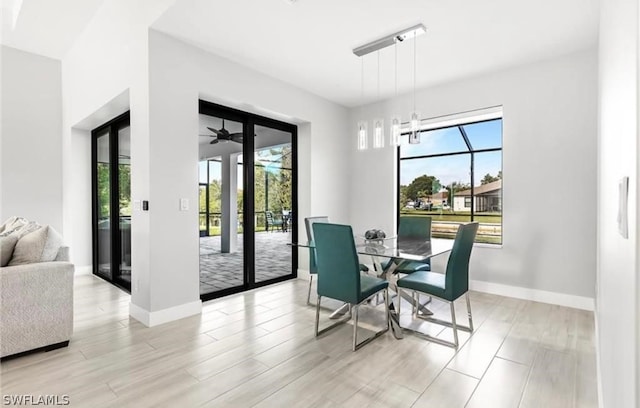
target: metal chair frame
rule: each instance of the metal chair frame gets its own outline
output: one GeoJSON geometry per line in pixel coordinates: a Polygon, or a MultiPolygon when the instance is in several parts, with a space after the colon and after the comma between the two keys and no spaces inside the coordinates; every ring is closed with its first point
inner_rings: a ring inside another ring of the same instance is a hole
{"type": "Polygon", "coordinates": [[[320,306],[322,296],[318,295],[316,306],[315,337],[317,337],[347,322],[353,318],[353,339],[352,350],[354,352],[370,342],[388,331],[390,327],[388,287],[380,291],[384,292],[384,297],[386,320],[386,328],[377,332],[372,336],[359,343],[357,341],[358,317],[358,312],[359,306],[367,302],[370,299],[368,298],[357,304],[349,304],[349,314],[345,317],[329,326],[319,330],[320,306]]]}

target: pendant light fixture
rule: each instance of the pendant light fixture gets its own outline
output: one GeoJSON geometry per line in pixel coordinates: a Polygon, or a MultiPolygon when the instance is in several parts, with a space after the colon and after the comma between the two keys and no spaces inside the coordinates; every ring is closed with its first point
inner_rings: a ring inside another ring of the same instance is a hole
{"type": "MultiPolygon", "coordinates": [[[[373,148],[378,149],[384,147],[384,121],[381,117],[374,120],[373,137],[373,148]]],[[[377,98],[379,101],[380,95],[380,52],[378,49],[377,54],[377,98]]]]}
{"type": "MultiPolygon", "coordinates": [[[[401,140],[400,138],[401,134],[401,120],[400,115],[396,114],[392,116],[390,124],[390,143],[392,147],[400,146],[401,140]]],[[[394,89],[395,87],[394,95],[397,100],[398,89],[397,84],[397,41],[394,46],[394,81],[394,89]]]]}
{"type": "MultiPolygon", "coordinates": [[[[380,96],[380,59],[379,50],[387,47],[391,45],[395,45],[395,96],[397,97],[398,90],[397,83],[397,44],[412,38],[414,42],[413,67],[413,111],[411,112],[409,120],[411,132],[409,138],[409,143],[419,143],[419,135],[420,115],[416,110],[416,38],[426,32],[426,28],[423,24],[419,24],[384,37],[356,48],[352,50],[355,55],[361,58],[361,104],[364,104],[364,65],[363,56],[378,51],[378,100],[380,96]]],[[[399,146],[401,141],[402,122],[400,115],[393,115],[390,121],[390,146],[399,146]]],[[[373,148],[384,148],[384,121],[381,117],[373,120],[373,148]]],[[[357,146],[358,150],[366,150],[368,147],[368,125],[366,120],[362,120],[358,122],[357,140],[357,146]]]]}
{"type": "MultiPolygon", "coordinates": [[[[357,142],[358,140],[357,149],[362,151],[367,149],[368,140],[367,129],[367,121],[360,121],[358,123],[357,142]]],[[[364,102],[364,60],[365,59],[361,58],[361,102],[364,102]]]]}
{"type": "Polygon", "coordinates": [[[414,36],[413,43],[414,47],[413,52],[413,110],[410,115],[410,127],[409,144],[416,144],[420,143],[419,124],[420,120],[420,116],[416,109],[416,46],[417,40],[414,36]]]}

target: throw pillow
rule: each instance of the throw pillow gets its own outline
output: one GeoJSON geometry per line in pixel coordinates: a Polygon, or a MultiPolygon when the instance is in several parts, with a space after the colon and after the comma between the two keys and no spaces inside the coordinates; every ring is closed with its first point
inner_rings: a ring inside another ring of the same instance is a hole
{"type": "Polygon", "coordinates": [[[8,219],[0,228],[0,236],[7,236],[12,234],[18,231],[24,227],[29,224],[29,221],[24,218],[15,216],[8,219]]]}
{"type": "Polygon", "coordinates": [[[41,257],[46,243],[47,233],[47,228],[42,228],[29,233],[19,239],[15,247],[13,255],[9,263],[9,266],[33,263],[40,262],[41,257]]]}
{"type": "Polygon", "coordinates": [[[52,227],[48,225],[48,230],[47,239],[43,251],[41,259],[42,262],[47,262],[54,261],[57,257],[59,250],[63,244],[63,239],[61,235],[52,227]]]}
{"type": "Polygon", "coordinates": [[[6,237],[0,237],[0,267],[4,267],[8,265],[14,251],[15,246],[18,240],[18,236],[8,236],[6,237]]]}

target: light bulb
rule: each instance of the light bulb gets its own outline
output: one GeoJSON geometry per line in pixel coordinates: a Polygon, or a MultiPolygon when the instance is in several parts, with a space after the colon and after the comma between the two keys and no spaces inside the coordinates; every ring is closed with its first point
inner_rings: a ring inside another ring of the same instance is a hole
{"type": "Polygon", "coordinates": [[[367,148],[367,123],[365,122],[359,122],[358,125],[358,150],[366,150],[367,148]]]}
{"type": "Polygon", "coordinates": [[[390,142],[391,146],[399,146],[401,143],[400,137],[401,135],[401,122],[400,117],[396,116],[391,119],[390,136],[390,142]]]}
{"type": "Polygon", "coordinates": [[[417,132],[419,129],[420,119],[419,121],[419,116],[418,112],[415,111],[411,113],[410,118],[410,130],[413,132],[417,132]]]}
{"type": "Polygon", "coordinates": [[[374,128],[373,147],[378,149],[379,148],[383,148],[384,146],[384,121],[381,119],[378,119],[374,120],[374,128]]]}

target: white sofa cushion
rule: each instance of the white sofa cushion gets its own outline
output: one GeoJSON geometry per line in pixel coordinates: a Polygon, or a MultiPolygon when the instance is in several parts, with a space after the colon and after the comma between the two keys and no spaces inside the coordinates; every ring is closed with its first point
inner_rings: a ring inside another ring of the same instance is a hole
{"type": "Polygon", "coordinates": [[[12,258],[9,262],[9,266],[17,265],[40,262],[46,262],[55,260],[57,254],[59,249],[63,243],[62,237],[50,226],[44,226],[26,234],[21,237],[16,244],[14,249],[12,258]]]}
{"type": "Polygon", "coordinates": [[[4,267],[8,265],[14,251],[15,246],[19,238],[15,235],[10,235],[5,237],[0,235],[0,267],[4,267]]]}

